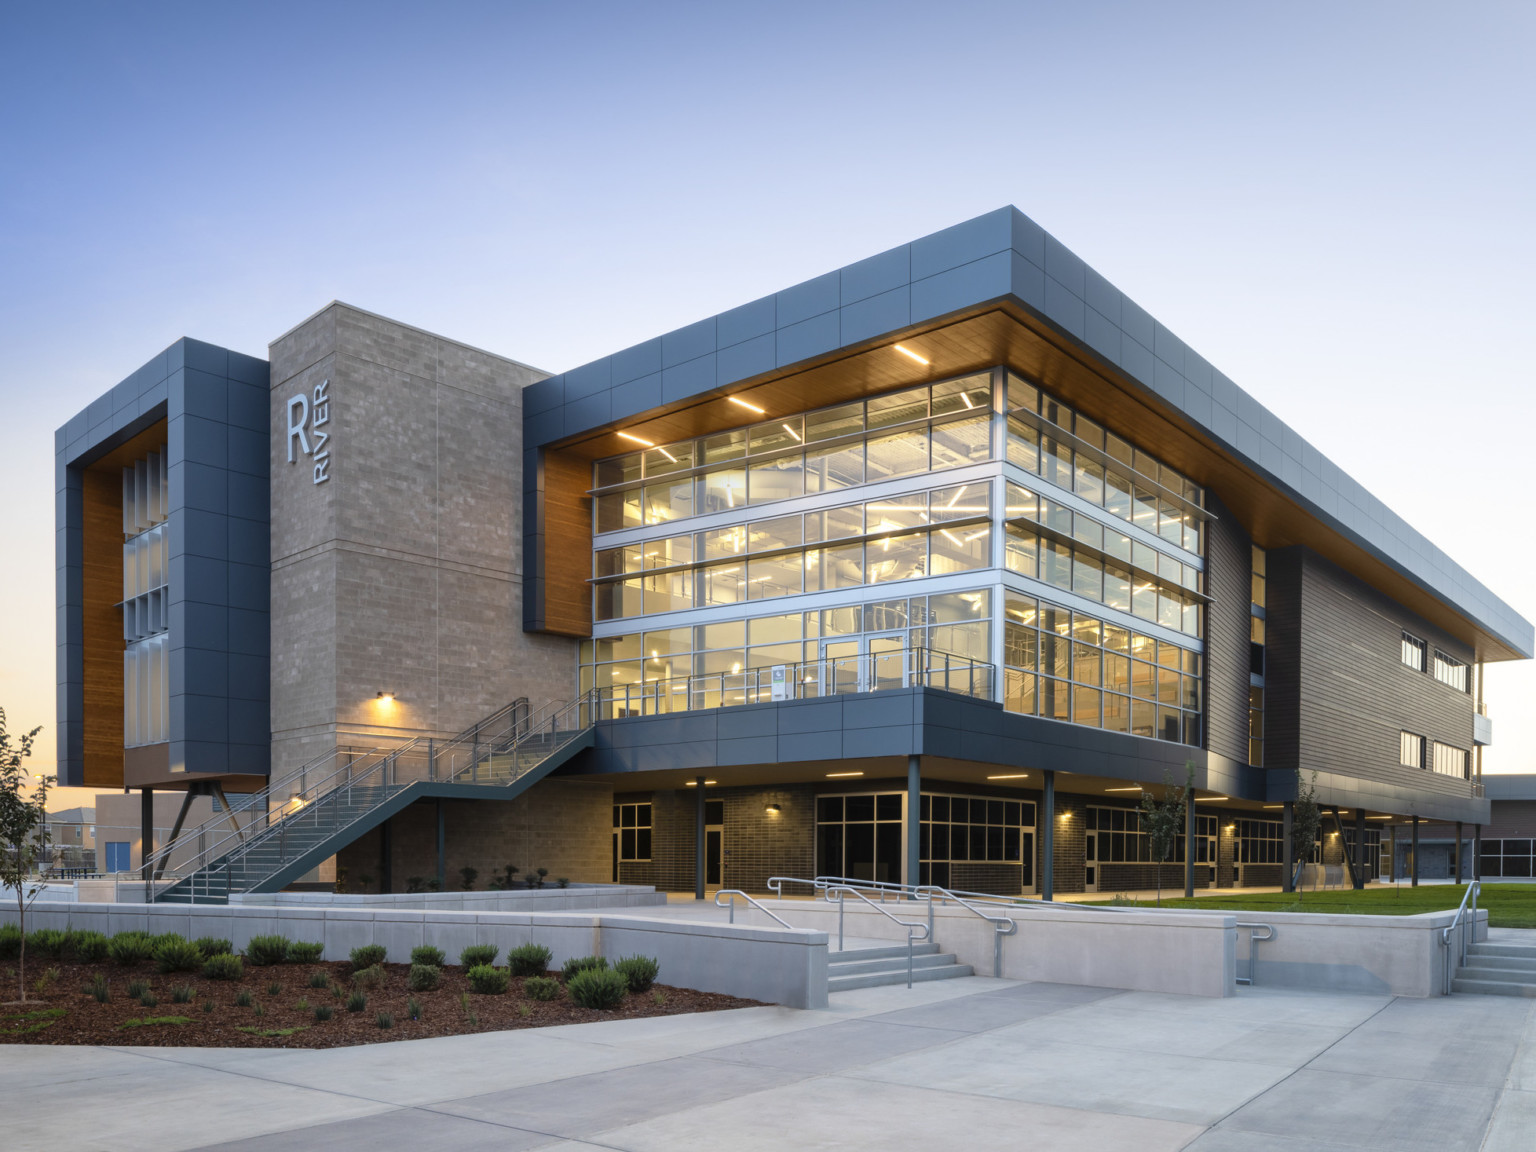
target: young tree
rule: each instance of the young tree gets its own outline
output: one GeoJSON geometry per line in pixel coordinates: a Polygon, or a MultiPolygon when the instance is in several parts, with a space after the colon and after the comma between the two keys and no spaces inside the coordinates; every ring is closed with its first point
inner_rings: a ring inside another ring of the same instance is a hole
{"type": "Polygon", "coordinates": [[[8,730],[5,710],[0,707],[0,887],[14,887],[18,908],[18,926],[22,933],[18,966],[19,1000],[26,1002],[25,961],[25,915],[27,907],[41,890],[41,883],[28,887],[28,881],[41,850],[49,841],[49,829],[46,820],[46,798],[53,776],[39,776],[37,785],[28,796],[28,775],[22,770],[22,762],[31,755],[33,742],[40,727],[19,736],[14,742],[8,730]]]}
{"type": "MultiPolygon", "coordinates": [[[[1311,853],[1321,826],[1322,812],[1317,800],[1315,787],[1316,775],[1315,769],[1309,781],[1303,780],[1299,769],[1296,773],[1296,794],[1292,809],[1292,856],[1298,875],[1311,853]]],[[[1302,886],[1295,884],[1298,901],[1302,899],[1302,886]]]]}
{"type": "Polygon", "coordinates": [[[1185,786],[1174,788],[1165,770],[1163,796],[1159,799],[1149,792],[1143,791],[1140,806],[1140,829],[1148,837],[1152,857],[1156,867],[1157,904],[1161,904],[1161,867],[1167,861],[1184,830],[1186,797],[1193,784],[1194,766],[1192,762],[1186,762],[1187,777],[1185,786]]]}

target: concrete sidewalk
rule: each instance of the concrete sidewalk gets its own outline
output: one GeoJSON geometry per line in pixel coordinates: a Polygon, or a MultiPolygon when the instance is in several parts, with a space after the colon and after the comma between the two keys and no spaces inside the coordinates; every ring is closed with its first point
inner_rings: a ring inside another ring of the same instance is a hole
{"type": "Polygon", "coordinates": [[[53,1149],[163,1152],[207,1148],[236,1150],[607,1149],[666,1152],[805,1148],[970,1149],[981,1144],[1050,1150],[1336,1150],[1340,1149],[1527,1150],[1536,1131],[1536,1008],[1524,1001],[1474,996],[1416,1000],[1249,989],[1227,1000],[973,978],[834,994],[830,1010],[808,1012],[773,1007],[315,1051],[0,1046],[0,1084],[7,1152],[53,1149]]]}

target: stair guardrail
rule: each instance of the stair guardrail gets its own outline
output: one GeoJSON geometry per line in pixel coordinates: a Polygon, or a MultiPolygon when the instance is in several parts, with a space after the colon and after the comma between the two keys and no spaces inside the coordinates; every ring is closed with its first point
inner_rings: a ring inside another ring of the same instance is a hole
{"type": "Polygon", "coordinates": [[[1444,995],[1452,994],[1455,969],[1466,965],[1468,952],[1468,931],[1475,935],[1476,925],[1477,903],[1480,893],[1480,880],[1470,880],[1452,923],[1442,931],[1442,943],[1446,950],[1445,958],[1444,995]],[[1460,941],[1459,960],[1453,964],[1452,937],[1459,933],[1460,941]]]}
{"type": "Polygon", "coordinates": [[[1250,942],[1250,961],[1248,977],[1235,977],[1236,984],[1251,985],[1256,984],[1257,962],[1257,943],[1273,940],[1277,933],[1273,925],[1264,923],[1236,922],[1235,928],[1249,930],[1250,942]],[[1266,934],[1262,936],[1256,934],[1258,930],[1264,930],[1266,934]]]}
{"type": "Polygon", "coordinates": [[[723,889],[716,892],[714,902],[717,907],[725,906],[729,909],[728,922],[734,925],[735,898],[739,896],[751,906],[756,908],[774,920],[787,929],[793,930],[793,926],[751,896],[740,890],[729,890],[723,889]],[[729,898],[723,905],[721,901],[722,896],[729,898]]]}

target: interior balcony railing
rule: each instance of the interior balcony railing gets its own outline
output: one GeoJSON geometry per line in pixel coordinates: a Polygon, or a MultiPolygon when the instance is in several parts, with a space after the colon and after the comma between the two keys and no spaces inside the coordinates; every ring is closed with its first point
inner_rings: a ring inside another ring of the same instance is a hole
{"type": "Polygon", "coordinates": [[[924,647],[910,647],[832,658],[601,687],[594,690],[595,719],[606,720],[677,713],[750,704],[810,699],[924,686],[990,701],[994,692],[994,667],[988,662],[924,647]]]}

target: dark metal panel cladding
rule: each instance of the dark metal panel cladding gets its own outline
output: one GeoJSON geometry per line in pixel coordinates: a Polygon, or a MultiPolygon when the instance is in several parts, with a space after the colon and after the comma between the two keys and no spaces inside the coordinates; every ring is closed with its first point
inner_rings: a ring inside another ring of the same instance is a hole
{"type": "Polygon", "coordinates": [[[1232,514],[1212,496],[1208,505],[1216,518],[1209,523],[1206,553],[1207,594],[1212,598],[1206,617],[1206,725],[1208,750],[1240,763],[1248,762],[1248,713],[1250,656],[1251,542],[1232,514]]]}

